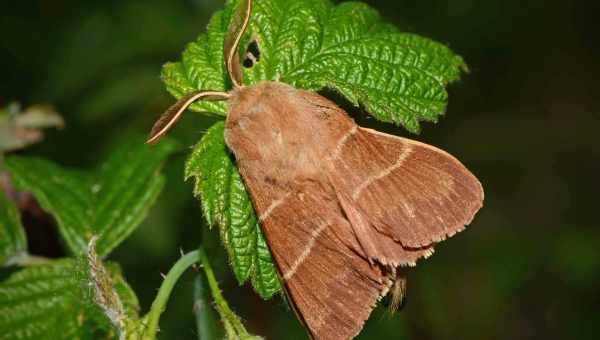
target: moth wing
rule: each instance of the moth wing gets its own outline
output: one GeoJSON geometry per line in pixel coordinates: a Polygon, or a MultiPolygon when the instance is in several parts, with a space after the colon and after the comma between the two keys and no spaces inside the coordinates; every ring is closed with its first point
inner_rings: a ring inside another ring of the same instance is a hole
{"type": "MultiPolygon", "coordinates": [[[[342,203],[359,237],[368,239],[368,232],[360,231],[373,228],[409,248],[417,248],[428,247],[464,229],[465,225],[469,224],[482,205],[484,195],[480,181],[456,159],[445,152],[432,146],[408,139],[381,133],[371,129],[357,128],[352,134],[348,135],[335,151],[332,170],[330,176],[342,203]]],[[[368,255],[379,256],[373,253],[368,255]]]]}
{"type": "MultiPolygon", "coordinates": [[[[285,186],[285,190],[273,180],[267,181],[252,175],[242,167],[242,174],[250,193],[270,249],[276,263],[290,302],[314,339],[336,340],[349,339],[359,333],[378,299],[387,292],[392,283],[392,274],[384,271],[383,267],[370,264],[364,255],[359,252],[360,247],[350,224],[346,219],[338,203],[333,187],[328,183],[313,180],[309,181],[298,180],[285,186]]],[[[421,251],[407,251],[415,259],[422,256],[421,251]]]]}

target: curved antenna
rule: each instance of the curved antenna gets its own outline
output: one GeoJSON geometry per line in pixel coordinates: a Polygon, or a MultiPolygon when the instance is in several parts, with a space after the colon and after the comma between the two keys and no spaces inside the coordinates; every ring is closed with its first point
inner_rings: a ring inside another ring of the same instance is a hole
{"type": "Polygon", "coordinates": [[[224,54],[227,71],[232,82],[235,88],[241,87],[243,78],[239,58],[239,44],[248,26],[250,20],[252,9],[252,0],[242,0],[230,24],[227,35],[224,42],[224,54]]]}
{"type": "Polygon", "coordinates": [[[151,131],[150,136],[146,143],[151,144],[157,143],[160,139],[163,136],[170,130],[181,117],[184,111],[195,101],[201,99],[212,101],[228,100],[230,96],[227,92],[213,91],[195,91],[181,98],[164,112],[156,122],[151,131]]]}

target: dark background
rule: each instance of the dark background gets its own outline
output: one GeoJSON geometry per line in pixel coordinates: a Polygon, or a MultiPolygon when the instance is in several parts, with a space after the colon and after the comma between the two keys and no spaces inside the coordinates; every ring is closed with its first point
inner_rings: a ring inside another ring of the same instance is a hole
{"type": "MultiPolygon", "coordinates": [[[[468,230],[438,247],[435,255],[410,273],[408,304],[396,316],[379,307],[368,322],[360,339],[591,339],[600,326],[600,236],[598,210],[600,159],[597,139],[600,126],[600,31],[596,23],[600,8],[599,1],[473,0],[437,1],[373,0],[368,2],[401,28],[443,42],[465,58],[472,72],[451,87],[448,114],[438,125],[426,124],[417,139],[441,147],[459,158],[479,177],[486,191],[486,204],[468,230]]],[[[147,132],[156,116],[172,102],[158,76],[162,63],[178,60],[183,47],[205,29],[207,18],[223,4],[215,0],[80,1],[68,0],[43,0],[35,1],[4,1],[0,13],[0,106],[16,99],[24,104],[51,103],[66,117],[67,128],[49,132],[45,142],[25,151],[73,167],[91,167],[114,140],[131,132],[147,132]]],[[[161,281],[160,272],[166,272],[179,255],[179,248],[190,251],[201,241],[203,225],[199,207],[191,192],[191,183],[183,183],[182,166],[189,148],[207,127],[207,122],[191,112],[174,132],[186,148],[167,164],[168,185],[147,221],[110,258],[123,264],[126,276],[139,295],[145,313],[161,281]]],[[[264,303],[247,287],[238,287],[221,257],[217,275],[231,305],[242,316],[250,330],[271,339],[302,339],[306,337],[293,315],[279,297],[264,303]]],[[[181,280],[161,322],[161,339],[196,339],[191,303],[192,273],[181,280]]],[[[47,254],[61,255],[44,241],[31,247],[47,254]]]]}

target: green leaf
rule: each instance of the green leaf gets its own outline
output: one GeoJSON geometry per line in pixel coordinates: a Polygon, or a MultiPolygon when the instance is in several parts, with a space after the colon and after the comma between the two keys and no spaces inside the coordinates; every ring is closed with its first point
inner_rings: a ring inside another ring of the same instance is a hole
{"type": "Polygon", "coordinates": [[[153,148],[146,146],[141,139],[136,138],[115,150],[105,162],[95,171],[83,172],[66,169],[45,160],[32,158],[11,157],[6,160],[6,166],[12,176],[13,182],[20,190],[32,192],[43,208],[55,216],[61,234],[71,252],[78,256],[86,253],[88,243],[94,235],[98,236],[97,251],[100,256],[104,257],[130,234],[142,221],[164,185],[164,178],[158,172],[164,160],[174,149],[174,142],[166,141],[153,148]]]}
{"type": "MultiPolygon", "coordinates": [[[[385,23],[377,12],[365,4],[354,2],[345,2],[336,6],[325,0],[255,0],[250,28],[245,40],[252,36],[259,42],[260,60],[252,69],[244,69],[246,84],[253,84],[265,80],[278,80],[297,87],[315,91],[324,88],[334,88],[357,106],[361,105],[377,119],[402,125],[411,132],[419,132],[419,121],[437,121],[439,115],[444,113],[447,103],[446,84],[459,79],[461,70],[467,70],[463,60],[444,45],[414,34],[400,32],[397,28],[385,23]]],[[[187,47],[180,62],[166,64],[163,70],[163,79],[169,91],[178,98],[194,90],[226,90],[230,88],[223,61],[223,42],[233,9],[237,1],[229,1],[224,10],[214,15],[205,33],[187,47]]],[[[191,110],[211,112],[226,116],[225,103],[199,102],[192,105],[191,110]]]]}
{"type": "MultiPolygon", "coordinates": [[[[85,266],[79,261],[70,259],[54,261],[48,264],[28,267],[11,275],[4,282],[0,283],[0,339],[46,339],[50,340],[71,339],[107,339],[114,338],[114,333],[108,321],[91,301],[85,266]]],[[[133,292],[128,287],[121,290],[128,309],[138,310],[137,300],[132,299],[133,292]]],[[[116,269],[111,272],[114,282],[125,282],[116,269]]]]}
{"type": "Polygon", "coordinates": [[[19,214],[17,209],[12,202],[7,198],[2,190],[0,190],[0,266],[12,264],[12,260],[25,254],[26,252],[27,243],[25,233],[22,227],[19,214]]]}
{"type": "Polygon", "coordinates": [[[210,225],[218,225],[220,232],[221,238],[227,250],[237,280],[241,285],[250,278],[255,289],[263,298],[268,298],[280,290],[280,283],[268,248],[264,239],[253,208],[240,175],[224,142],[224,122],[218,122],[209,129],[194,149],[186,165],[186,179],[191,177],[195,178],[195,194],[200,197],[204,214],[210,225]]]}

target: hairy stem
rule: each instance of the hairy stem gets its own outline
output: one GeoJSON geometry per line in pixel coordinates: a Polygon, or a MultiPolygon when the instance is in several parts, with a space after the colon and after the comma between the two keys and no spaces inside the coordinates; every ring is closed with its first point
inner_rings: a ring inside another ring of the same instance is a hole
{"type": "Polygon", "coordinates": [[[156,338],[156,334],[158,330],[158,323],[161,315],[165,308],[171,293],[177,281],[185,271],[188,268],[199,261],[200,257],[200,250],[195,250],[181,257],[169,271],[162,284],[147,316],[146,330],[144,335],[144,339],[152,340],[156,338]]]}
{"type": "Polygon", "coordinates": [[[228,305],[219,288],[208,258],[203,248],[201,246],[198,250],[200,257],[200,261],[204,269],[209,286],[214,299],[217,310],[220,315],[224,325],[226,333],[228,339],[233,339],[238,337],[242,338],[249,337],[249,334],[246,330],[241,321],[228,305]]]}
{"type": "Polygon", "coordinates": [[[203,268],[210,291],[215,303],[215,306],[220,316],[224,326],[227,339],[248,339],[253,338],[246,330],[241,321],[228,305],[219,288],[209,260],[202,246],[197,250],[189,253],[181,257],[170,270],[166,276],[150,309],[145,318],[145,330],[143,340],[154,340],[158,331],[158,325],[160,317],[165,308],[175,284],[187,268],[199,262],[203,268]]]}

